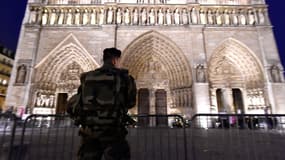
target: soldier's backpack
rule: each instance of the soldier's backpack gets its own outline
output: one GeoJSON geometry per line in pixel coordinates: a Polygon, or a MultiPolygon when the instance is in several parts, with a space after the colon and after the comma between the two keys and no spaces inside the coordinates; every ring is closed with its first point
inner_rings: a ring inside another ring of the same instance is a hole
{"type": "MultiPolygon", "coordinates": [[[[94,71],[91,71],[83,74],[81,78],[81,90],[74,98],[74,102],[77,102],[81,105],[75,104],[73,110],[77,115],[74,119],[81,125],[89,130],[93,137],[98,138],[106,137],[118,134],[118,129],[123,128],[123,119],[127,112],[127,106],[126,102],[128,97],[127,94],[127,84],[129,76],[127,71],[116,69],[101,69],[101,68],[94,71]],[[75,109],[79,107],[80,106],[80,109],[75,109]]],[[[89,134],[85,132],[84,134],[89,134]]]]}

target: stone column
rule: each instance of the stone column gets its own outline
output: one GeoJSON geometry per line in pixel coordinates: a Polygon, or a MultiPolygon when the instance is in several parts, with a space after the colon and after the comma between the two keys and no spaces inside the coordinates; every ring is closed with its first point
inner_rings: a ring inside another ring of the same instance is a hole
{"type": "MultiPolygon", "coordinates": [[[[150,95],[149,100],[150,100],[149,104],[150,102],[149,114],[156,114],[155,103],[155,89],[150,89],[149,92],[150,90],[150,95]]],[[[150,126],[155,126],[156,124],[156,118],[154,117],[150,117],[150,126]]]]}
{"type": "Polygon", "coordinates": [[[217,98],[217,94],[216,93],[217,89],[215,88],[210,88],[210,101],[211,109],[211,113],[218,113],[218,109],[217,98]]]}
{"type": "Polygon", "coordinates": [[[209,88],[209,84],[207,83],[193,83],[193,99],[196,113],[210,113],[210,103],[209,88]]]}

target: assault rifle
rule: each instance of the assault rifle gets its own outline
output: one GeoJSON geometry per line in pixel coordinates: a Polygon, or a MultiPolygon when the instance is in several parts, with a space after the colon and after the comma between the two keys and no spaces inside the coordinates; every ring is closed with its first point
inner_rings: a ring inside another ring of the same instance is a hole
{"type": "Polygon", "coordinates": [[[123,122],[125,126],[135,126],[137,123],[138,122],[134,120],[129,114],[125,114],[123,117],[123,122]]]}

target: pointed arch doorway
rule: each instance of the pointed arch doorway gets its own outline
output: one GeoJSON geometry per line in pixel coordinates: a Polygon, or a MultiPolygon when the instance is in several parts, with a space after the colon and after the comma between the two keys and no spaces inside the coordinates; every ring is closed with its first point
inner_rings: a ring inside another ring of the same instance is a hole
{"type": "MultiPolygon", "coordinates": [[[[190,113],[184,112],[186,107],[191,107],[188,99],[183,97],[191,97],[192,73],[187,58],[179,47],[167,37],[155,31],[149,31],[136,38],[134,41],[129,44],[123,52],[123,56],[121,60],[123,67],[128,68],[130,73],[135,79],[137,84],[137,88],[148,89],[149,98],[147,100],[149,105],[148,114],[178,114],[185,115],[190,113]]],[[[151,125],[158,125],[167,124],[167,119],[159,119],[151,120],[151,125]]],[[[139,91],[138,104],[136,111],[131,112],[141,114],[140,96],[141,94],[139,91]]]]}
{"type": "Polygon", "coordinates": [[[248,113],[254,110],[256,111],[261,110],[266,106],[266,101],[265,103],[266,96],[264,93],[264,73],[261,64],[259,60],[251,50],[243,44],[235,39],[230,38],[222,42],[217,48],[214,52],[209,62],[209,79],[211,87],[211,93],[213,93],[211,100],[212,106],[216,106],[216,112],[239,113],[248,113]],[[253,104],[251,99],[257,97],[261,103],[257,104],[253,104]]]}
{"type": "Polygon", "coordinates": [[[78,88],[80,84],[80,74],[88,71],[93,70],[99,66],[95,60],[80,43],[74,35],[70,34],[56,47],[39,62],[35,67],[35,77],[37,77],[33,86],[33,95],[30,101],[31,105],[33,108],[41,108],[46,107],[41,105],[41,103],[36,103],[42,101],[40,96],[45,97],[45,101],[50,102],[51,104],[48,109],[52,110],[52,113],[65,113],[66,109],[66,105],[68,98],[70,98],[72,94],[76,93],[78,88]]]}

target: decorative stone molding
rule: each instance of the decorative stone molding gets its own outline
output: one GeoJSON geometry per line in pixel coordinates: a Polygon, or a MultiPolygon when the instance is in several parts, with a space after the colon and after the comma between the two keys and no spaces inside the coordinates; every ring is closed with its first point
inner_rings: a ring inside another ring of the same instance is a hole
{"type": "Polygon", "coordinates": [[[30,3],[34,3],[53,4],[70,4],[68,5],[75,4],[95,4],[114,3],[122,3],[141,4],[184,4],[191,3],[210,4],[229,5],[241,5],[260,4],[265,4],[265,0],[30,0],[30,3]]]}
{"type": "Polygon", "coordinates": [[[187,4],[181,5],[145,5],[119,4],[113,3],[115,4],[95,5],[82,5],[78,6],[70,5],[48,5],[44,7],[36,4],[30,4],[30,16],[27,24],[38,24],[44,26],[91,26],[95,25],[99,26],[108,24],[125,25],[161,26],[162,25],[169,26],[192,25],[221,26],[246,26],[269,25],[266,6],[262,5],[258,6],[224,6],[220,5],[216,6],[204,5],[191,5],[187,4]]]}

